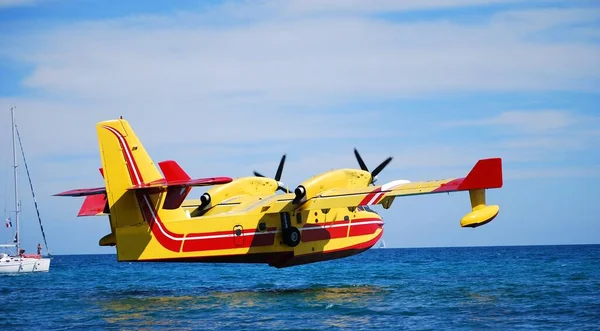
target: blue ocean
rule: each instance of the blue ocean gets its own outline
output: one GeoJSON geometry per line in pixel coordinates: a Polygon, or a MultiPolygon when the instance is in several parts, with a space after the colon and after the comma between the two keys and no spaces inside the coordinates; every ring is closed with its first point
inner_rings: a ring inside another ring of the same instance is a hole
{"type": "Polygon", "coordinates": [[[517,330],[521,329],[600,330],[600,245],[387,249],[374,249],[348,258],[276,270],[266,265],[177,263],[117,263],[115,255],[76,255],[54,256],[49,273],[0,276],[0,303],[2,310],[0,325],[3,330],[61,329],[148,329],[207,330],[332,330],[340,329],[367,330],[413,329],[422,330],[457,329],[488,329],[517,330]]]}

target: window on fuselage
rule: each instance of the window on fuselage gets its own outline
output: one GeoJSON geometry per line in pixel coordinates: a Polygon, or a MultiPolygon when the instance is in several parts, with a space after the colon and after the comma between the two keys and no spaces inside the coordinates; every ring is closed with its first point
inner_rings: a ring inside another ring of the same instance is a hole
{"type": "Polygon", "coordinates": [[[363,211],[370,212],[377,214],[378,214],[377,212],[373,210],[367,205],[363,206],[359,206],[357,207],[359,211],[363,211]]]}

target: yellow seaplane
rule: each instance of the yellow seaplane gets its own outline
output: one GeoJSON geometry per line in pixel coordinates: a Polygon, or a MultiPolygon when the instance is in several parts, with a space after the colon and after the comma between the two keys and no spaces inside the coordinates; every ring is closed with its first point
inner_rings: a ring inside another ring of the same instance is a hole
{"type": "Polygon", "coordinates": [[[500,188],[503,184],[501,158],[480,159],[465,177],[440,180],[413,182],[398,179],[375,187],[376,176],[392,159],[387,159],[371,172],[355,149],[360,169],[338,169],[319,174],[303,182],[290,192],[280,182],[285,154],[273,179],[255,172],[255,176],[240,178],[219,177],[191,179],[175,161],[162,161],[156,166],[127,121],[121,118],[96,124],[105,187],[72,190],[56,194],[58,196],[87,196],[77,216],[108,215],[111,233],[100,239],[100,246],[116,246],[118,261],[264,263],[279,268],[351,256],[369,249],[379,241],[383,234],[384,220],[370,206],[381,205],[386,209],[390,208],[397,197],[460,191],[469,191],[471,210],[459,221],[462,227],[476,227],[490,222],[499,212],[498,205],[486,205],[486,189],[500,188]],[[213,186],[197,200],[186,200],[192,187],[213,186]]]}

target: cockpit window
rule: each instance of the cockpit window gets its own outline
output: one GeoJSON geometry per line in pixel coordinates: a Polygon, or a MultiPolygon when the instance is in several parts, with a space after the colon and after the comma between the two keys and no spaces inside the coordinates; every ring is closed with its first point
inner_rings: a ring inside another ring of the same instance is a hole
{"type": "Polygon", "coordinates": [[[378,214],[377,212],[373,210],[367,205],[363,206],[359,206],[356,208],[360,211],[364,211],[371,212],[377,214],[378,214]]]}

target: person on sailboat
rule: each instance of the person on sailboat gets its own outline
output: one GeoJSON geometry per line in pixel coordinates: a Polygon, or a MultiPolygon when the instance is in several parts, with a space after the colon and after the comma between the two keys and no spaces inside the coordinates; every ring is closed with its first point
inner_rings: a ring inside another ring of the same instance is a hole
{"type": "Polygon", "coordinates": [[[37,255],[41,255],[42,249],[41,243],[38,243],[37,250],[37,255]]]}

